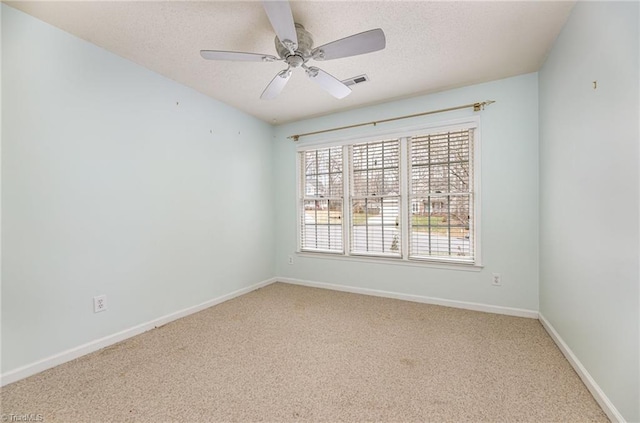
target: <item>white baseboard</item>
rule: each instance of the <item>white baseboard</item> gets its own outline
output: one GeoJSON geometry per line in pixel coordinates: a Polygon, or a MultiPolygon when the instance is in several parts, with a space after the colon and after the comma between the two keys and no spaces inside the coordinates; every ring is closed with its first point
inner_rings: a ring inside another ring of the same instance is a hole
{"type": "Polygon", "coordinates": [[[554,341],[581,379],[594,398],[603,410],[609,419],[613,422],[625,423],[625,419],[623,417],[589,373],[555,329],[543,315],[539,312],[539,321],[554,341]]]}
{"type": "Polygon", "coordinates": [[[266,280],[230,293],[161,317],[135,326],[116,333],[59,353],[30,364],[23,366],[0,375],[0,387],[35,374],[114,344],[186,316],[200,311],[263,287],[277,281],[277,278],[271,278],[266,280]]]}
{"type": "Polygon", "coordinates": [[[506,315],[537,319],[538,315],[538,311],[523,309],[490,305],[478,303],[444,299],[410,294],[405,294],[387,291],[355,287],[290,278],[278,277],[276,281],[298,285],[327,289],[346,292],[381,297],[397,299],[409,301],[450,307],[478,311],[506,315]]]}

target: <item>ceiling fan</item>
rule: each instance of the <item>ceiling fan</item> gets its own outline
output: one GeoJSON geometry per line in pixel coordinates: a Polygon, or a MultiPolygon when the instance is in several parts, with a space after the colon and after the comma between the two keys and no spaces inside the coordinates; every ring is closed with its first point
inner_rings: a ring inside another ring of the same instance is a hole
{"type": "Polygon", "coordinates": [[[292,75],[292,70],[299,67],[304,69],[309,78],[330,94],[339,99],[346,97],[352,90],[330,74],[315,66],[307,66],[307,62],[311,59],[320,61],[330,60],[373,52],[384,49],[386,44],[384,32],[379,28],[352,35],[314,48],[311,34],[300,24],[294,22],[289,2],[285,0],[263,0],[265,11],[276,34],[275,45],[278,57],[266,54],[236,52],[232,51],[206,50],[199,51],[202,57],[209,60],[247,61],[266,62],[283,61],[287,64],[287,68],[279,72],[267,86],[261,95],[261,99],[274,99],[279,95],[292,75]]]}

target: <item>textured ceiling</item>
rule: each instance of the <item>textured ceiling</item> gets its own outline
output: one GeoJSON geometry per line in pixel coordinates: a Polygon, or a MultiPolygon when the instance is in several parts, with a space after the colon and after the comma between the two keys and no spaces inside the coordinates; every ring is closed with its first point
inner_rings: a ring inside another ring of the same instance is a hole
{"type": "Polygon", "coordinates": [[[261,3],[250,1],[160,2],[142,1],[6,2],[7,4],[132,61],[270,123],[283,123],[358,107],[537,71],[569,15],[574,2],[562,1],[497,2],[492,1],[294,1],[291,6],[295,22],[301,23],[313,36],[316,46],[373,28],[383,28],[387,42],[385,50],[360,56],[313,63],[341,80],[365,73],[371,81],[353,87],[351,95],[339,101],[310,82],[302,69],[296,69],[280,97],[270,101],[260,100],[259,96],[278,71],[285,68],[284,63],[218,62],[203,60],[198,52],[202,49],[243,51],[275,55],[274,34],[261,3]]]}

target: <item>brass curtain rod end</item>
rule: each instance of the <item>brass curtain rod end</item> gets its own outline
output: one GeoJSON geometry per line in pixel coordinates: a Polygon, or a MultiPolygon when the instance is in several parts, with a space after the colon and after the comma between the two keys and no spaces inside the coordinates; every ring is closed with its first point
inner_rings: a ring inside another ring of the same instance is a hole
{"type": "Polygon", "coordinates": [[[476,103],[473,106],[474,111],[479,111],[484,110],[485,106],[496,102],[492,100],[485,100],[487,101],[476,103]]]}

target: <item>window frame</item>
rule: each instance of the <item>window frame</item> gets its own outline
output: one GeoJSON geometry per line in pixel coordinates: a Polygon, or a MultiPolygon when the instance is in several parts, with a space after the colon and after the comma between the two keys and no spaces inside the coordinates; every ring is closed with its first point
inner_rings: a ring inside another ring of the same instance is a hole
{"type": "Polygon", "coordinates": [[[404,265],[423,266],[459,270],[479,270],[483,267],[481,249],[481,128],[479,116],[471,116],[463,118],[384,130],[373,128],[362,135],[346,137],[325,138],[312,138],[299,142],[296,148],[296,179],[297,183],[296,200],[297,217],[296,222],[297,248],[295,253],[311,257],[321,257],[379,263],[383,262],[404,265]],[[413,136],[421,136],[435,133],[459,131],[465,129],[473,129],[473,144],[469,159],[473,161],[473,172],[471,184],[474,235],[472,248],[474,252],[474,259],[457,259],[453,257],[411,257],[409,245],[410,241],[411,195],[409,191],[409,182],[411,167],[408,161],[409,140],[413,136]],[[352,175],[351,164],[351,145],[383,141],[389,139],[398,139],[400,144],[400,163],[399,222],[401,242],[401,255],[397,257],[386,255],[355,253],[351,252],[351,237],[352,229],[351,220],[352,204],[350,188],[352,175]],[[301,152],[332,147],[341,146],[343,162],[342,233],[343,237],[342,251],[310,251],[301,249],[302,237],[300,222],[302,217],[302,203],[301,152]]]}

